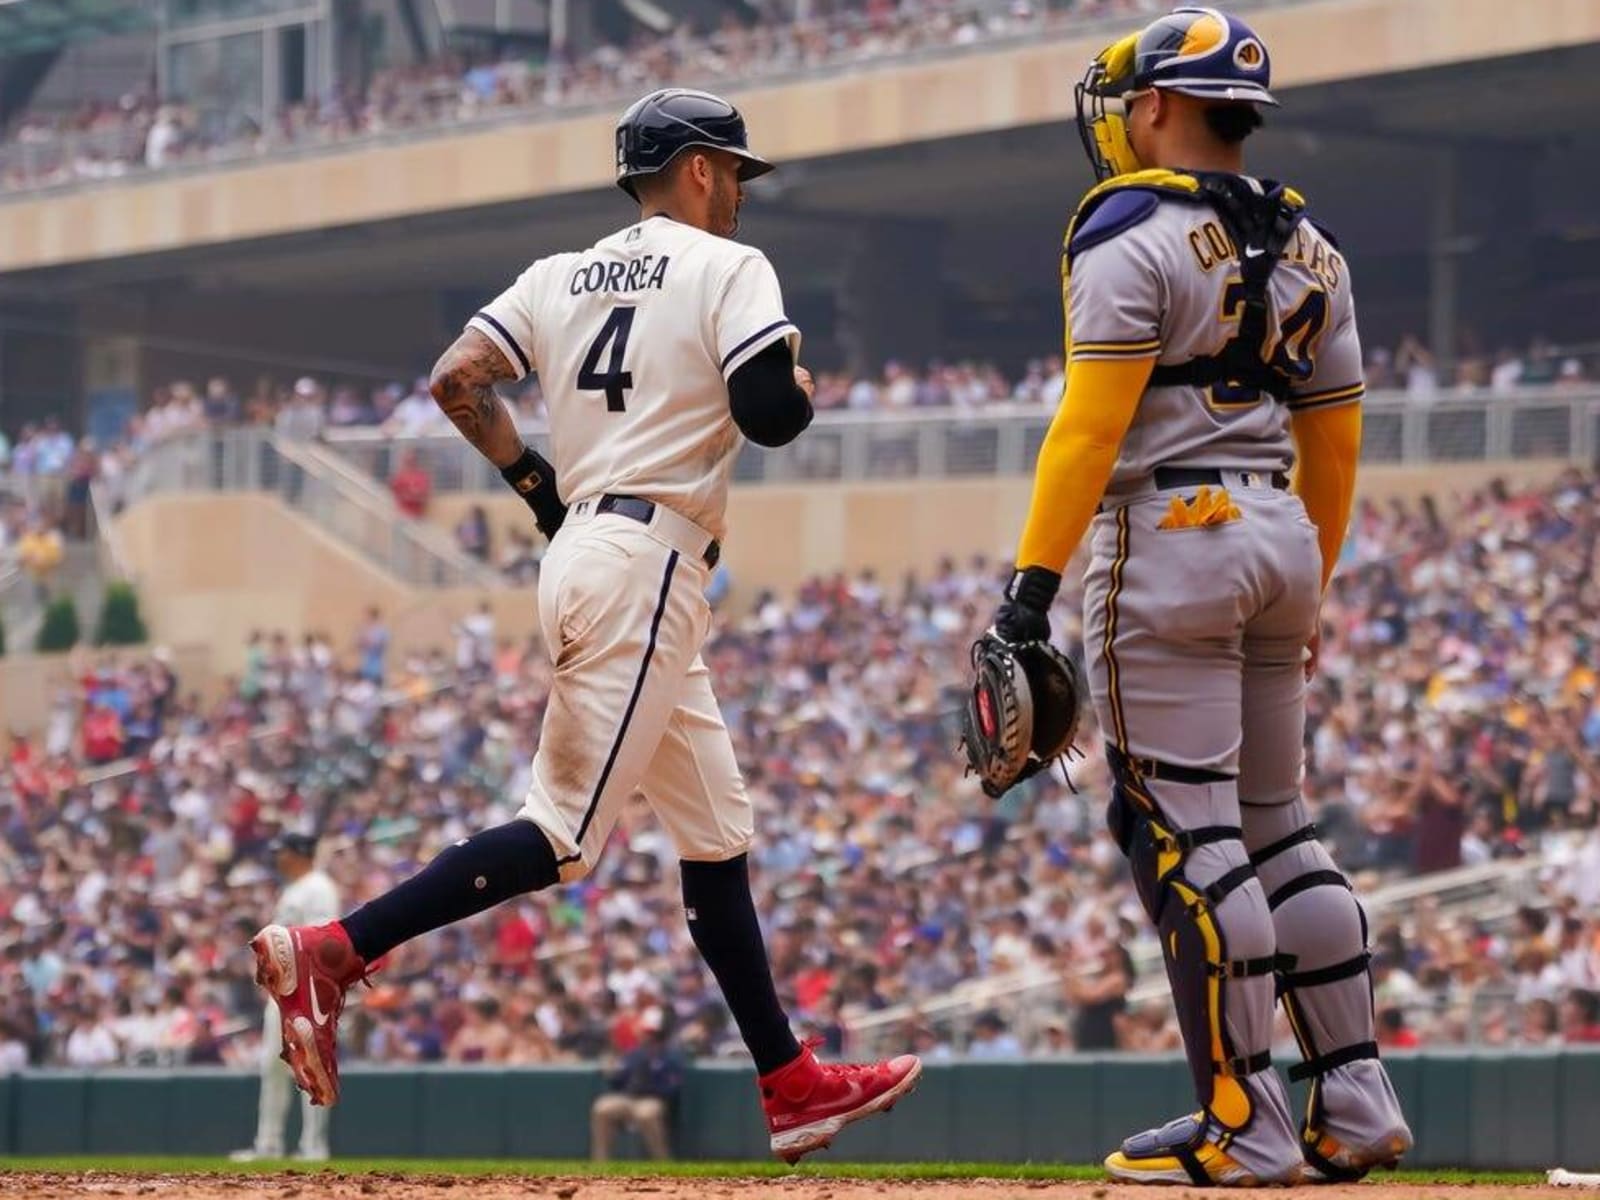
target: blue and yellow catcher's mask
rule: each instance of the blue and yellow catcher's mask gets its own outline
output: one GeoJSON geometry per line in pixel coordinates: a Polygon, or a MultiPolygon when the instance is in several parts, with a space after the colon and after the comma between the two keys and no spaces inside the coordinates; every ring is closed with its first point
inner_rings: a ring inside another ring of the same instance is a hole
{"type": "Polygon", "coordinates": [[[1222,102],[1277,105],[1270,91],[1270,58],[1262,41],[1241,21],[1213,8],[1183,7],[1107,47],[1091,63],[1075,91],[1079,135],[1099,181],[1143,168],[1129,141],[1125,107],[1128,97],[1155,87],[1222,102]]]}

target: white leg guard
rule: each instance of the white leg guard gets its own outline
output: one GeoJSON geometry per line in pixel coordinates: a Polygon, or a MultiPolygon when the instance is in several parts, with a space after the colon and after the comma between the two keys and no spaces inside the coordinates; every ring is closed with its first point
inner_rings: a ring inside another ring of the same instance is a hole
{"type": "Polygon", "coordinates": [[[1291,1079],[1312,1080],[1302,1137],[1307,1161],[1330,1179],[1359,1179],[1373,1165],[1397,1161],[1413,1142],[1392,1086],[1379,1059],[1375,1036],[1366,919],[1348,881],[1318,840],[1299,797],[1287,803],[1268,806],[1242,805],[1244,840],[1265,891],[1284,962],[1277,984],[1304,1061],[1290,1070],[1291,1079]]]}

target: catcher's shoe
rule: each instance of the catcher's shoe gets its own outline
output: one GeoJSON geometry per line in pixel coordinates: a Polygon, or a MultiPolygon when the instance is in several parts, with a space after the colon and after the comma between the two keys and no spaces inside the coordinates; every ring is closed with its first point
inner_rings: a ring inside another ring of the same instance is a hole
{"type": "Polygon", "coordinates": [[[1241,1187],[1298,1183],[1304,1167],[1298,1159],[1286,1160],[1281,1168],[1264,1173],[1247,1168],[1228,1150],[1233,1135],[1217,1131],[1202,1113],[1195,1113],[1125,1139],[1121,1148],[1104,1159],[1105,1170],[1115,1179],[1127,1183],[1241,1187]]]}
{"type": "Polygon", "coordinates": [[[1394,1131],[1369,1146],[1361,1147],[1348,1146],[1330,1134],[1308,1128],[1303,1130],[1303,1151],[1305,1158],[1303,1181],[1310,1184],[1360,1181],[1375,1167],[1394,1169],[1413,1144],[1413,1138],[1408,1128],[1394,1131]]]}
{"type": "Polygon", "coordinates": [[[843,1126],[876,1113],[889,1111],[900,1098],[914,1090],[923,1068],[919,1059],[909,1054],[873,1064],[819,1064],[813,1051],[819,1040],[806,1041],[797,1059],[759,1078],[763,1107],[769,1128],[773,1154],[792,1165],[807,1153],[828,1147],[843,1126]]]}
{"type": "Polygon", "coordinates": [[[256,959],[256,980],[278,1007],[281,1021],[283,1050],[281,1056],[290,1067],[298,1086],[310,1096],[313,1105],[330,1106],[337,1102],[339,1090],[336,1027],[349,988],[366,977],[368,970],[338,921],[318,926],[266,926],[249,942],[256,959]]]}

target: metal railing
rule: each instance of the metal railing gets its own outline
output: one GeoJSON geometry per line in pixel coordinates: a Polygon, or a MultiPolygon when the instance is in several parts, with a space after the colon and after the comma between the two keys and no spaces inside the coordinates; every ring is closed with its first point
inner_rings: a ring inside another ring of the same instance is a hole
{"type": "MultiPolygon", "coordinates": [[[[734,482],[753,484],[1013,476],[1031,473],[1050,420],[1050,412],[1038,406],[1005,404],[974,412],[939,410],[822,413],[800,440],[773,451],[746,445],[735,467],[734,482]]],[[[1374,394],[1364,402],[1363,463],[1412,465],[1560,458],[1587,465],[1600,449],[1600,390],[1527,392],[1452,396],[1427,404],[1393,393],[1374,394]]],[[[432,476],[436,492],[493,491],[503,486],[493,468],[453,431],[414,437],[392,435],[371,427],[327,431],[326,442],[373,478],[386,479],[405,450],[416,450],[432,476]]],[[[548,432],[542,424],[525,424],[524,436],[543,446],[548,432]]]]}
{"type": "Polygon", "coordinates": [[[43,606],[39,600],[35,583],[13,556],[0,556],[0,620],[4,626],[7,652],[15,654],[31,647],[43,615],[43,606]]]}
{"type": "Polygon", "coordinates": [[[429,587],[499,587],[505,581],[489,567],[459,550],[449,538],[430,524],[404,516],[388,495],[369,480],[358,480],[349,465],[309,444],[273,438],[270,445],[283,464],[283,485],[277,490],[280,499],[310,519],[317,527],[345,542],[398,578],[413,585],[429,587]]]}
{"type": "Polygon", "coordinates": [[[141,455],[105,502],[112,512],[151,496],[183,492],[270,492],[321,529],[403,581],[418,586],[499,586],[501,578],[490,568],[462,552],[437,528],[402,515],[384,489],[320,446],[281,439],[265,428],[238,428],[186,434],[156,444],[141,455]]]}
{"type": "MultiPolygon", "coordinates": [[[[1033,970],[966,982],[947,995],[921,1003],[902,1003],[871,1012],[849,1014],[853,1053],[873,1055],[896,1052],[908,1022],[933,1029],[958,1050],[963,1047],[977,1013],[996,1010],[1025,1045],[1032,1043],[1048,1022],[1061,1019],[1071,1009],[1065,998],[1069,974],[1033,970]]],[[[1522,902],[1546,907],[1535,886],[1544,863],[1540,856],[1492,863],[1396,881],[1362,897],[1369,916],[1401,915],[1425,898],[1436,904],[1440,912],[1469,908],[1476,919],[1493,921],[1511,916],[1522,902]]],[[[1153,936],[1143,936],[1129,947],[1139,980],[1126,995],[1131,1010],[1153,1003],[1168,1004],[1168,986],[1162,975],[1161,951],[1153,936]]],[[[1479,1029],[1492,1011],[1506,1002],[1501,993],[1487,990],[1468,999],[1464,1016],[1469,1032],[1479,1029]]]]}
{"type": "MultiPolygon", "coordinates": [[[[172,492],[271,492],[323,529],[408,583],[425,586],[494,586],[499,578],[489,566],[463,553],[443,531],[400,514],[384,484],[405,452],[418,454],[438,493],[498,491],[503,485],[492,465],[453,431],[411,438],[374,428],[329,430],[323,444],[282,440],[265,428],[232,428],[181,435],[150,446],[114,485],[98,485],[92,496],[97,528],[108,529],[107,516],[145,497],[172,492]]],[[[735,466],[734,481],[751,485],[1024,476],[1031,472],[1049,422],[1049,413],[1035,406],[1005,405],[977,412],[950,411],[823,413],[799,441],[774,451],[746,445],[735,466]]],[[[1371,396],[1366,403],[1363,462],[1409,464],[1506,461],[1547,457],[1592,464],[1600,447],[1600,391],[1529,392],[1450,398],[1426,405],[1392,394],[1371,396]]],[[[126,561],[115,541],[101,542],[110,575],[126,574],[126,561]]],[[[547,450],[548,432],[541,424],[524,423],[524,438],[547,450]]]]}
{"type": "MultiPolygon", "coordinates": [[[[1131,18],[1127,13],[1087,17],[1052,0],[965,0],[934,11],[909,11],[888,21],[849,13],[825,26],[815,21],[802,28],[826,33],[795,35],[791,26],[778,26],[749,39],[753,52],[730,51],[722,38],[703,40],[673,36],[658,43],[663,53],[628,57],[627,67],[606,78],[599,57],[576,66],[529,72],[508,103],[474,100],[464,78],[444,77],[429,81],[371,128],[351,129],[348,113],[289,132],[290,121],[249,119],[222,123],[261,127],[254,134],[193,150],[171,163],[149,168],[145,162],[146,120],[90,131],[34,129],[0,147],[0,193],[21,193],[225,167],[245,162],[343,152],[372,144],[403,142],[508,124],[555,120],[596,111],[608,111],[656,86],[692,85],[731,91],[996,50],[1047,39],[1127,32],[1131,18]]],[[[1238,9],[1297,5],[1309,0],[1238,0],[1238,9]]],[[[1162,5],[1146,0],[1140,7],[1153,16],[1162,5]]]]}
{"type": "Polygon", "coordinates": [[[114,518],[115,512],[108,494],[108,486],[104,480],[96,480],[90,485],[88,508],[88,534],[96,546],[100,574],[106,582],[132,580],[133,574],[114,518]]]}

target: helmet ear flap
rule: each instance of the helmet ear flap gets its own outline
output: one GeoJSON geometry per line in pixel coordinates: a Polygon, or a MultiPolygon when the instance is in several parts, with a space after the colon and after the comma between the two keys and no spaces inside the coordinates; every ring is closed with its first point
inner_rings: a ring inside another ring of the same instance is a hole
{"type": "Polygon", "coordinates": [[[1109,168],[1108,178],[1141,170],[1141,165],[1132,147],[1126,117],[1121,114],[1106,113],[1095,125],[1094,132],[1101,156],[1109,168]]]}
{"type": "Polygon", "coordinates": [[[1118,40],[1096,56],[1076,89],[1077,118],[1081,140],[1096,176],[1100,181],[1141,169],[1129,140],[1126,118],[1120,107],[1120,98],[1134,87],[1136,58],[1139,37],[1137,33],[1118,40]],[[1116,100],[1119,108],[1113,112],[1107,100],[1116,100]]]}

